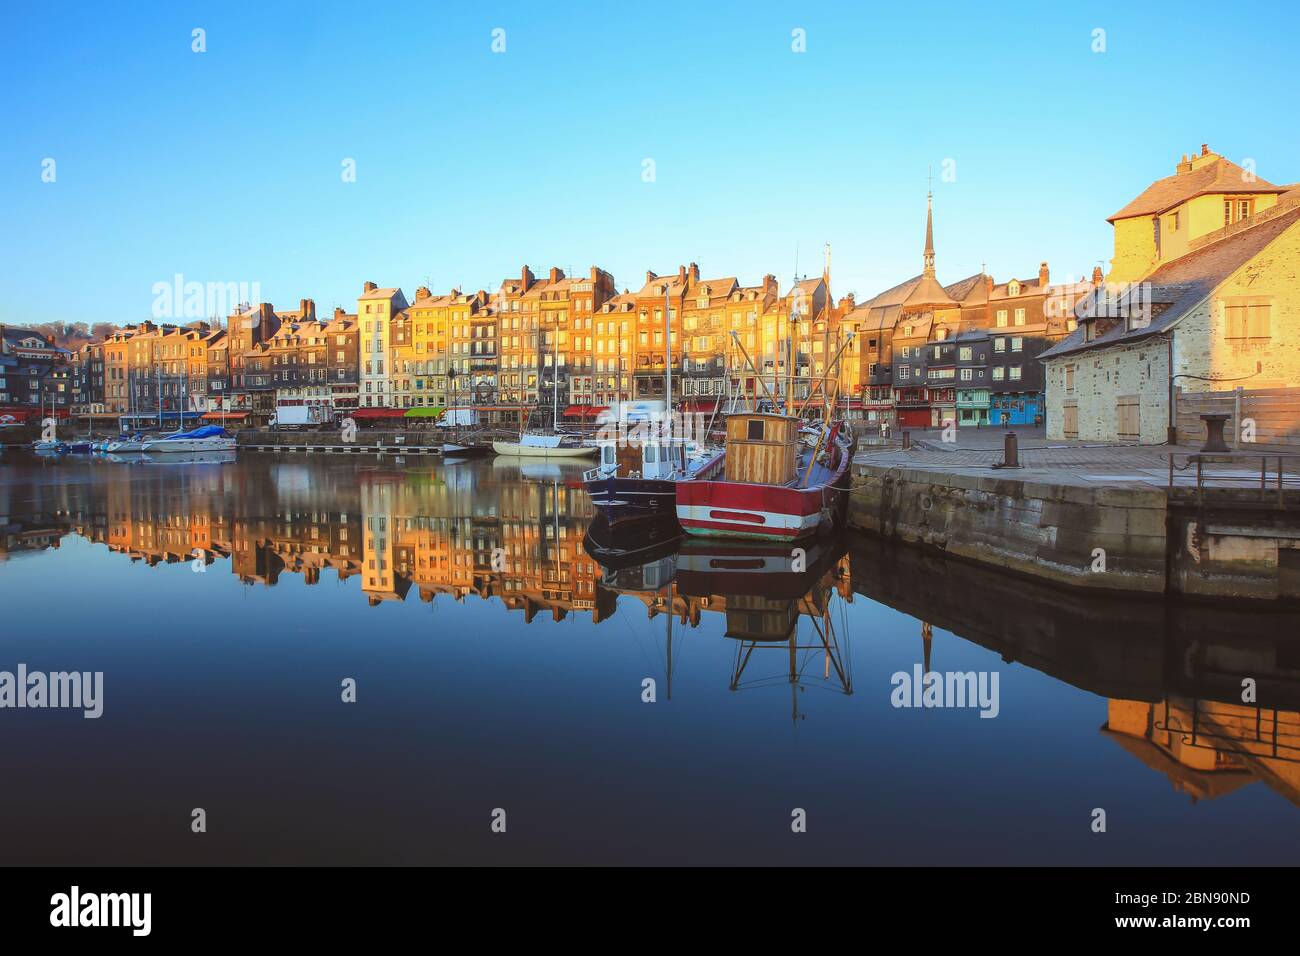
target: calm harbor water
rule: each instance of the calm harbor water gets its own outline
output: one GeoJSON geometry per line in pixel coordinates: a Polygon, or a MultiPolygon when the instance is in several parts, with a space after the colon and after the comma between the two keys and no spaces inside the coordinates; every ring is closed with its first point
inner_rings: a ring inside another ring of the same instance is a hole
{"type": "Polygon", "coordinates": [[[818,542],[797,571],[761,549],[669,544],[606,569],[583,541],[593,517],[573,466],[496,461],[388,463],[252,456],[224,465],[41,459],[10,449],[0,462],[0,671],[103,671],[103,716],[86,720],[78,710],[0,708],[0,859],[9,864],[420,863],[974,863],[1119,864],[1294,863],[1300,839],[1300,614],[1102,600],[871,542],[818,542]],[[994,706],[899,706],[895,674],[916,675],[927,666],[937,674],[971,673],[997,692],[994,706]],[[1259,705],[1241,703],[1241,676],[1257,681],[1259,705]],[[191,832],[192,809],[206,811],[207,833],[191,832]],[[341,700],[344,679],[356,680],[356,703],[341,700]],[[506,833],[492,832],[493,811],[505,810],[506,833]],[[806,833],[791,832],[795,810],[806,813],[806,833]],[[1094,809],[1105,810],[1106,832],[1093,832],[1094,809]]]}

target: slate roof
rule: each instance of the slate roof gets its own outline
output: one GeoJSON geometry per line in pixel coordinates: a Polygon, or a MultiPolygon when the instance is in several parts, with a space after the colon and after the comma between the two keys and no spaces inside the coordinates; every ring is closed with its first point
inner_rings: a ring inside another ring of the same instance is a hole
{"type": "Polygon", "coordinates": [[[1149,325],[1132,328],[1124,320],[1091,341],[1084,341],[1087,319],[1096,312],[1100,298],[1106,294],[1104,289],[1095,290],[1079,300],[1075,310],[1080,324],[1067,337],[1039,356],[1044,360],[1144,339],[1165,332],[1198,306],[1220,285],[1242,266],[1300,220],[1300,205],[1262,220],[1250,228],[1230,233],[1220,240],[1193,251],[1160,267],[1118,299],[1120,313],[1145,290],[1149,296],[1152,316],[1149,325]]]}
{"type": "Polygon", "coordinates": [[[985,297],[986,286],[984,273],[978,273],[945,287],[945,292],[955,301],[959,303],[977,303],[985,297]]]}

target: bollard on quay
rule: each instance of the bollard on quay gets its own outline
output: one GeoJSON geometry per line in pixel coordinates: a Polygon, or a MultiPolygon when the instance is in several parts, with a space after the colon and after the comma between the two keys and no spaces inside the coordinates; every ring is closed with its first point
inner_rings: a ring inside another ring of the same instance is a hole
{"type": "Polygon", "coordinates": [[[1008,468],[1016,468],[1020,467],[1018,459],[1018,437],[1014,431],[1008,431],[1004,437],[1004,457],[1001,467],[1008,468]]]}

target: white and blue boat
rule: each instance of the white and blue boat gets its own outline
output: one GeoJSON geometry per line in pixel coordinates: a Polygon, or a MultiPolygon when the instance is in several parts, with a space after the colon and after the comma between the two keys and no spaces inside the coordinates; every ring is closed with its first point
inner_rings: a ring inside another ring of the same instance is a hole
{"type": "Polygon", "coordinates": [[[196,452],[219,451],[232,451],[236,449],[236,439],[220,426],[205,426],[189,431],[144,441],[141,450],[148,454],[187,454],[196,452]]]}

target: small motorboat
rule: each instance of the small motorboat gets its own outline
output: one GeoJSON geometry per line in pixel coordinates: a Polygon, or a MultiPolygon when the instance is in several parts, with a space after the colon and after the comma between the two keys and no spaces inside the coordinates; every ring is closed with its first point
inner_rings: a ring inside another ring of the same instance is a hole
{"type": "Polygon", "coordinates": [[[89,454],[92,450],[92,442],[88,441],[74,441],[67,444],[66,449],[69,453],[76,454],[89,454]]]}
{"type": "Polygon", "coordinates": [[[644,441],[610,439],[599,442],[600,462],[583,474],[583,485],[594,506],[611,525],[665,515],[675,515],[677,480],[685,478],[705,477],[723,469],[719,449],[702,445],[696,441],[652,436],[644,441]]]}
{"type": "Polygon", "coordinates": [[[55,439],[47,439],[34,442],[31,449],[36,452],[49,454],[54,453],[65,453],[68,449],[67,444],[61,440],[55,439]]]}

